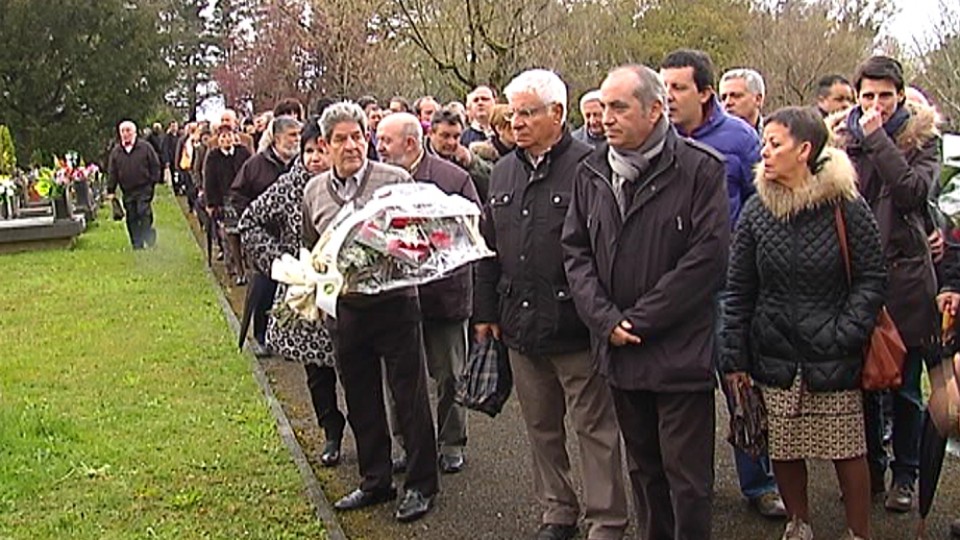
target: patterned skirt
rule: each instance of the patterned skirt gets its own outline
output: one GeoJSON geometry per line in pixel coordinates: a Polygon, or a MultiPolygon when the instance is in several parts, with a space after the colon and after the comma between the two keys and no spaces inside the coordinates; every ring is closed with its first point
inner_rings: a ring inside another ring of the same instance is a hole
{"type": "Polygon", "coordinates": [[[808,459],[841,460],[859,457],[866,453],[863,403],[861,390],[826,392],[811,392],[802,381],[802,377],[798,375],[789,390],[760,385],[767,410],[769,430],[769,455],[772,460],[785,461],[808,459]]]}
{"type": "MultiPolygon", "coordinates": [[[[266,336],[267,345],[276,354],[288,360],[304,363],[310,363],[330,367],[335,367],[335,355],[333,343],[328,331],[320,321],[314,322],[296,318],[281,325],[271,313],[268,322],[266,336]]],[[[286,292],[286,285],[279,284],[275,298],[275,303],[283,300],[286,292]]]]}

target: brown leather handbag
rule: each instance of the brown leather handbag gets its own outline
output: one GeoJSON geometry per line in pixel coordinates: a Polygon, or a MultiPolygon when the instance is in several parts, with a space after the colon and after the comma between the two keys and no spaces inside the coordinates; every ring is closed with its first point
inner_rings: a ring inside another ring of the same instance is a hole
{"type": "MultiPolygon", "coordinates": [[[[898,388],[902,383],[902,374],[906,353],[906,347],[892,318],[884,305],[880,311],[873,331],[865,347],[861,386],[865,390],[874,391],[898,388]]],[[[844,260],[848,284],[852,283],[851,262],[844,217],[839,204],[835,209],[836,227],[842,256],[844,260]]]]}

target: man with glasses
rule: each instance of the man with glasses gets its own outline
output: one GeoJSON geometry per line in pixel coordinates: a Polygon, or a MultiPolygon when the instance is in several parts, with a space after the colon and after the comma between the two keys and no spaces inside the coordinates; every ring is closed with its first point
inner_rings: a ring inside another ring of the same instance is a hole
{"type": "Polygon", "coordinates": [[[581,511],[571,477],[564,424],[567,411],[579,443],[583,486],[583,505],[588,539],[621,539],[627,522],[619,430],[609,389],[589,354],[590,335],[575,309],[564,269],[560,237],[578,164],[592,151],[589,146],[573,139],[566,127],[566,87],[556,74],[542,69],[522,73],[505,88],[512,127],[520,150],[504,155],[494,167],[482,228],[486,241],[498,256],[479,262],[474,315],[477,340],[499,339],[507,346],[515,385],[530,444],[537,497],[544,508],[537,540],[568,540],[578,533],[577,523],[581,511]]]}

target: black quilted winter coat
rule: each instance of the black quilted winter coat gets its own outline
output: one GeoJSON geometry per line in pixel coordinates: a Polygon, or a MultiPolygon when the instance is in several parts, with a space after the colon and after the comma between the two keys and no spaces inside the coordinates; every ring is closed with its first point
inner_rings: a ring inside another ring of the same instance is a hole
{"type": "Polygon", "coordinates": [[[863,358],[862,352],[884,300],[886,274],[878,227],[868,204],[857,195],[853,167],[844,153],[827,148],[828,159],[822,170],[801,189],[791,190],[763,178],[761,169],[756,180],[758,193],[748,201],[742,213],[731,252],[720,348],[720,368],[726,373],[745,371],[761,384],[788,389],[798,372],[811,391],[835,391],[859,388],[863,358]],[[840,203],[846,223],[853,278],[849,287],[839,245],[834,211],[840,203]]]}

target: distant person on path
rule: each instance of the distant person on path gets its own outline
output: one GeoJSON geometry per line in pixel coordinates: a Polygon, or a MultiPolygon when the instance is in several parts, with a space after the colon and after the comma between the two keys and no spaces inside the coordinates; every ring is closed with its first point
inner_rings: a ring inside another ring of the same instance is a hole
{"type": "Polygon", "coordinates": [[[863,394],[860,389],[864,347],[870,336],[885,295],[886,271],[878,226],[866,201],[857,193],[855,168],[843,152],[826,146],[829,134],[821,118],[813,109],[788,107],[769,116],[764,131],[763,168],[757,171],[758,196],[748,201],[735,236],[727,282],[728,292],[721,335],[721,367],[729,384],[739,386],[759,385],[766,406],[769,425],[769,453],[789,518],[783,540],[809,540],[813,538],[807,495],[808,472],[806,459],[833,460],[843,497],[848,531],[844,539],[870,539],[870,477],[866,459],[863,394]],[[836,212],[838,207],[845,225],[850,269],[841,248],[836,212]]]}
{"type": "Polygon", "coordinates": [[[727,114],[741,118],[756,130],[759,136],[762,132],[763,125],[762,112],[766,91],[764,79],[757,71],[747,68],[739,68],[725,72],[720,79],[719,88],[719,99],[727,114]]]}
{"type": "MultiPolygon", "coordinates": [[[[338,301],[336,318],[328,318],[327,323],[334,341],[339,375],[344,388],[350,426],[355,436],[359,471],[362,478],[359,488],[340,499],[333,506],[340,511],[349,511],[392,501],[398,496],[393,481],[390,432],[384,405],[383,366],[388,385],[394,397],[408,463],[403,496],[394,515],[399,522],[409,522],[419,519],[428,513],[439,490],[439,477],[436,438],[428,395],[426,365],[423,357],[420,306],[416,287],[407,287],[375,295],[356,294],[341,296],[338,301]]],[[[361,205],[367,203],[378,188],[392,184],[412,182],[411,176],[402,169],[367,159],[367,119],[362,109],[352,102],[339,102],[326,109],[320,119],[323,146],[330,155],[331,169],[313,178],[305,189],[303,205],[303,247],[311,249],[343,206],[351,202],[361,205]]]]}
{"type": "Polygon", "coordinates": [[[107,190],[107,198],[113,200],[118,185],[123,193],[123,204],[126,215],[126,225],[133,249],[138,250],[155,245],[156,233],[153,227],[152,203],[155,185],[163,180],[160,161],[156,153],[148,143],[137,138],[137,126],[131,121],[122,121],[118,127],[120,141],[110,153],[108,169],[109,175],[107,190]]]}
{"type": "Polygon", "coordinates": [[[603,112],[601,103],[599,90],[592,90],[582,95],[579,106],[583,121],[583,125],[579,128],[573,131],[572,136],[577,140],[595,148],[606,141],[604,134],[604,129],[602,119],[603,112]]]}
{"type": "Polygon", "coordinates": [[[822,77],[817,84],[816,106],[822,116],[826,117],[832,114],[848,109],[856,103],[855,93],[853,87],[847,79],[840,75],[833,74],[822,77]]]}
{"type": "Polygon", "coordinates": [[[490,114],[497,98],[491,87],[480,85],[467,95],[467,112],[469,121],[461,137],[461,143],[468,148],[472,142],[487,140],[492,134],[492,129],[490,125],[490,114]]]}
{"type": "Polygon", "coordinates": [[[623,477],[620,434],[611,393],[590,352],[590,334],[573,303],[574,287],[568,282],[560,240],[578,165],[591,151],[590,147],[573,139],[566,125],[567,88],[554,72],[538,69],[520,73],[505,89],[518,149],[502,158],[494,167],[482,228],[487,244],[498,256],[481,260],[478,266],[474,324],[477,342],[501,338],[507,347],[517,395],[530,444],[535,492],[543,511],[536,540],[569,540],[577,536],[581,506],[574,487],[566,440],[565,420],[570,420],[579,444],[583,487],[583,514],[589,540],[616,540],[622,538],[628,519],[623,477]]]}
{"type": "Polygon", "coordinates": [[[205,204],[207,213],[214,221],[222,226],[228,245],[228,253],[227,270],[237,285],[243,285],[246,281],[246,271],[238,227],[239,215],[228,199],[230,187],[244,163],[250,158],[250,154],[244,146],[237,144],[236,134],[229,125],[224,124],[219,127],[217,136],[219,147],[209,152],[205,160],[204,181],[205,204]]]}
{"type": "Polygon", "coordinates": [[[706,540],[710,539],[714,477],[715,399],[716,371],[714,365],[715,311],[712,305],[723,281],[730,230],[723,161],[714,151],[678,135],[666,116],[667,90],[657,73],[644,65],[628,65],[610,71],[600,88],[607,144],[598,147],[577,169],[562,239],[566,271],[575,305],[591,331],[593,353],[600,375],[609,385],[623,436],[642,540],[706,540]]]}
{"type": "MultiPolygon", "coordinates": [[[[240,230],[251,261],[258,272],[269,276],[273,262],[285,254],[298,255],[302,237],[302,210],[304,189],[311,178],[329,169],[329,158],[320,145],[320,129],[315,119],[305,124],[301,139],[299,156],[291,170],[282,176],[259,197],[252,202],[240,221],[240,230]]],[[[346,420],[337,403],[335,360],[333,343],[326,328],[320,322],[312,323],[300,317],[282,324],[271,315],[267,328],[266,343],[271,350],[285,359],[301,363],[306,371],[307,383],[316,417],[325,434],[325,444],[319,458],[323,466],[334,466],[340,462],[341,446],[346,420]]],[[[281,285],[277,289],[274,300],[279,303],[285,296],[288,287],[281,285]]],[[[237,151],[246,151],[241,147],[236,147],[237,151]]]]}

